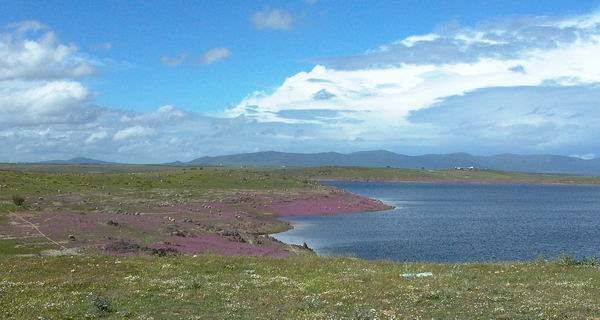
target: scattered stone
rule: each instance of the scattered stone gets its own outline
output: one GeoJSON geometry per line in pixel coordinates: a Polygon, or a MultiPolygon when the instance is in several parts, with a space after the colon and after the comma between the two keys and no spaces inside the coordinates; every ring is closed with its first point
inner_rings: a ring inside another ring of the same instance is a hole
{"type": "Polygon", "coordinates": [[[233,230],[223,230],[219,232],[219,234],[228,240],[234,242],[243,243],[247,242],[246,241],[242,235],[237,231],[233,230]]]}
{"type": "Polygon", "coordinates": [[[171,235],[181,237],[185,237],[189,234],[186,231],[177,229],[172,232],[171,231],[171,235]]]}
{"type": "Polygon", "coordinates": [[[403,273],[401,276],[404,278],[417,278],[428,277],[432,277],[434,273],[430,272],[423,272],[421,273],[403,273]]]}
{"type": "Polygon", "coordinates": [[[155,255],[161,257],[177,255],[179,252],[177,249],[169,247],[167,248],[149,248],[147,247],[143,250],[147,253],[151,255],[155,255]]]}
{"type": "Polygon", "coordinates": [[[112,220],[109,220],[107,223],[107,225],[112,226],[118,226],[119,224],[119,223],[112,220]]]}
{"type": "Polygon", "coordinates": [[[56,250],[53,249],[45,250],[41,252],[40,253],[41,256],[73,256],[80,255],[82,254],[79,249],[80,248],[68,248],[64,249],[56,250]]]}
{"type": "Polygon", "coordinates": [[[128,253],[133,253],[137,252],[141,250],[141,248],[138,244],[121,239],[122,240],[115,241],[108,244],[104,245],[103,249],[106,251],[123,254],[128,253]]]}

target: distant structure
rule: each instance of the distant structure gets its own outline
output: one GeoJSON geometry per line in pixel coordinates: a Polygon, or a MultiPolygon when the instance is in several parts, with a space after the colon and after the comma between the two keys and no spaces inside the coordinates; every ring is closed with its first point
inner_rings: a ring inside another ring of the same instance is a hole
{"type": "Polygon", "coordinates": [[[474,171],[475,169],[476,168],[472,166],[466,167],[461,167],[457,166],[453,168],[456,170],[465,171],[474,171]]]}

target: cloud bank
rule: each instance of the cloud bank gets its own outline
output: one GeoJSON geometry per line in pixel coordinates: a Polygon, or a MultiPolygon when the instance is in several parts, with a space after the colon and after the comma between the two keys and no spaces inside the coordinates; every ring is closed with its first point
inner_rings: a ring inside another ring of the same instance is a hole
{"type": "MultiPolygon", "coordinates": [[[[466,151],[477,154],[510,152],[523,153],[554,153],[587,158],[600,153],[597,138],[600,128],[600,54],[600,13],[577,16],[553,17],[520,17],[486,22],[474,27],[453,26],[427,34],[408,37],[358,55],[329,59],[307,71],[289,76],[272,92],[255,92],[218,116],[185,111],[173,106],[159,106],[154,111],[142,113],[131,112],[94,104],[94,93],[81,82],[96,73],[97,64],[80,51],[76,44],[65,44],[48,28],[39,22],[28,21],[8,27],[0,35],[0,154],[0,161],[28,161],[85,156],[114,161],[133,162],[162,162],[192,159],[199,156],[265,150],[304,152],[384,149],[411,154],[466,151]]],[[[285,29],[291,27],[292,17],[275,10],[265,10],[253,16],[252,21],[258,29],[285,29]]],[[[231,53],[223,47],[205,52],[203,63],[212,63],[227,57],[231,53]]],[[[162,62],[175,65],[177,56],[162,62]]]]}
{"type": "Polygon", "coordinates": [[[600,77],[600,38],[600,14],[560,17],[523,17],[487,22],[475,28],[455,26],[436,33],[412,36],[355,56],[331,59],[307,72],[302,72],[289,77],[274,92],[255,92],[229,111],[231,116],[244,115],[258,121],[316,125],[339,128],[339,135],[378,147],[410,152],[433,152],[466,151],[477,153],[515,152],[592,153],[600,146],[593,142],[598,126],[586,120],[597,118],[600,114],[597,101],[600,77]],[[318,111],[336,112],[335,116],[315,118],[305,116],[318,111]],[[298,117],[290,117],[292,110],[298,117]]]}

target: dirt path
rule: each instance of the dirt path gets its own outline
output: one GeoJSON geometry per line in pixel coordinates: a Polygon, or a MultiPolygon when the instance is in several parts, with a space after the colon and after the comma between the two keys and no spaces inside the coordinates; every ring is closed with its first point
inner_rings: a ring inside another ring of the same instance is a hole
{"type": "Polygon", "coordinates": [[[58,246],[62,249],[67,249],[66,247],[55,241],[42,232],[36,225],[24,218],[18,215],[11,211],[8,212],[13,216],[29,225],[39,233],[39,235],[40,235],[48,240],[58,246]]]}

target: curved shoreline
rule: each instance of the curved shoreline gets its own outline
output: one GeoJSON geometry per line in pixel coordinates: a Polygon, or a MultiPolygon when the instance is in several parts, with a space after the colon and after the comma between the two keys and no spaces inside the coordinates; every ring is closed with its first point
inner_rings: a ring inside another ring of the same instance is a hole
{"type": "MultiPolygon", "coordinates": [[[[304,214],[300,211],[285,212],[276,216],[277,220],[285,223],[288,227],[288,229],[268,234],[268,236],[272,237],[276,240],[289,246],[302,246],[302,243],[290,243],[282,240],[275,236],[275,235],[284,233],[294,229],[297,227],[294,223],[280,218],[299,217],[324,216],[325,215],[342,215],[356,213],[364,213],[388,211],[395,209],[395,206],[386,203],[379,199],[371,198],[335,188],[336,187],[331,187],[346,198],[351,198],[353,201],[357,201],[364,206],[350,207],[351,208],[345,207],[346,210],[338,211],[312,212],[309,214],[304,214]]],[[[307,246],[305,247],[316,254],[318,253],[311,248],[307,246]]]]}

